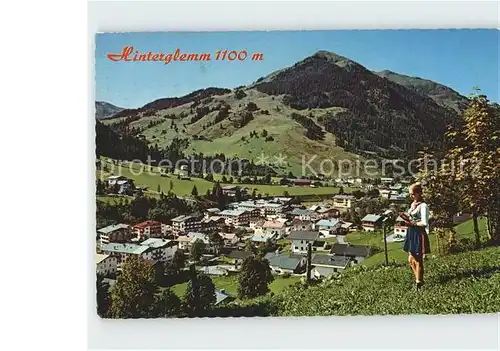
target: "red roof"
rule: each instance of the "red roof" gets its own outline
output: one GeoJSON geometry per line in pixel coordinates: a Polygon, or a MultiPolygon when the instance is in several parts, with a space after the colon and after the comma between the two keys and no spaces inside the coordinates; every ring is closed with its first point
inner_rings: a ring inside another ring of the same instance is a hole
{"type": "Polygon", "coordinates": [[[292,181],[296,184],[311,184],[311,180],[303,179],[293,179],[292,181]]]}
{"type": "Polygon", "coordinates": [[[140,229],[152,226],[156,226],[160,225],[160,227],[162,223],[158,221],[150,220],[148,220],[137,224],[132,227],[140,229]]]}

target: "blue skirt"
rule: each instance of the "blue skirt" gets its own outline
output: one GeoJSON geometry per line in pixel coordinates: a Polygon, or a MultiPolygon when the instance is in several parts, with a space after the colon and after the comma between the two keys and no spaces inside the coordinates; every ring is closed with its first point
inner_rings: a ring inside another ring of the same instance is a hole
{"type": "Polygon", "coordinates": [[[410,253],[414,255],[421,255],[430,253],[430,244],[429,239],[427,233],[424,228],[410,227],[408,229],[403,248],[403,250],[410,253]]]}

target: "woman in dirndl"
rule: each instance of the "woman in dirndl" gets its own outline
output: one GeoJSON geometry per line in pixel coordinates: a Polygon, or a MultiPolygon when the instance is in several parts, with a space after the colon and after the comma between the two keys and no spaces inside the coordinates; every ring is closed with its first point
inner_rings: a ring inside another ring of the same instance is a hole
{"type": "Polygon", "coordinates": [[[413,201],[407,213],[411,219],[405,240],[403,250],[409,253],[408,261],[415,277],[415,286],[418,291],[423,286],[424,267],[424,255],[430,253],[429,232],[429,209],[423,198],[423,193],[421,183],[415,183],[410,186],[409,191],[413,201]]]}

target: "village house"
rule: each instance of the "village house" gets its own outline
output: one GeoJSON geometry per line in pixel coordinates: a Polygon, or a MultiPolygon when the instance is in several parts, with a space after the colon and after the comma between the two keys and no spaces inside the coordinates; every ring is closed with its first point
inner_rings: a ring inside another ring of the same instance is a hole
{"type": "Polygon", "coordinates": [[[353,265],[361,263],[365,258],[369,256],[370,252],[369,247],[361,245],[341,244],[336,243],[332,245],[330,250],[330,254],[351,259],[350,264],[353,265]]]}
{"type": "Polygon", "coordinates": [[[314,211],[319,215],[319,218],[325,218],[338,217],[340,213],[341,212],[337,209],[329,206],[330,205],[316,204],[308,208],[309,210],[314,211]]]}
{"type": "Polygon", "coordinates": [[[313,276],[319,278],[324,277],[328,277],[337,272],[341,273],[346,267],[350,266],[351,258],[342,256],[323,254],[314,254],[312,258],[311,263],[314,267],[312,271],[313,276]]]}
{"type": "Polygon", "coordinates": [[[281,239],[285,236],[286,228],[285,222],[276,220],[272,220],[274,221],[267,221],[263,223],[262,228],[263,233],[267,235],[275,235],[277,239],[281,239]]]}
{"type": "Polygon", "coordinates": [[[176,240],[178,243],[178,248],[182,250],[188,250],[189,246],[191,242],[191,237],[190,239],[187,235],[177,236],[176,240]]]}
{"type": "Polygon", "coordinates": [[[191,239],[190,245],[191,245],[197,240],[199,240],[203,242],[206,246],[210,245],[210,241],[208,235],[204,233],[198,232],[189,232],[188,234],[187,232],[187,237],[191,239]]]}
{"type": "Polygon", "coordinates": [[[280,274],[288,273],[292,274],[300,274],[305,271],[306,263],[306,257],[301,255],[292,254],[284,253],[278,253],[270,252],[265,255],[265,258],[269,261],[269,265],[274,274],[280,274]]]}
{"type": "Polygon", "coordinates": [[[132,227],[132,230],[135,236],[140,239],[149,238],[151,237],[156,238],[162,237],[166,232],[167,226],[161,222],[152,220],[148,220],[137,224],[132,227]]]}
{"type": "Polygon", "coordinates": [[[249,228],[255,230],[253,231],[258,230],[262,231],[262,225],[266,222],[264,219],[258,218],[260,219],[256,219],[250,220],[249,224],[249,228]]]}
{"type": "Polygon", "coordinates": [[[397,192],[401,192],[403,189],[403,185],[399,183],[398,183],[394,185],[390,185],[389,188],[391,190],[397,192]]]}
{"type": "Polygon", "coordinates": [[[276,201],[272,201],[261,199],[256,200],[250,200],[232,203],[227,206],[233,209],[241,208],[239,209],[255,210],[259,210],[254,213],[258,213],[257,217],[265,217],[269,215],[276,215],[281,214],[285,206],[282,202],[276,201]]]}
{"type": "Polygon", "coordinates": [[[367,214],[366,216],[361,219],[363,231],[374,231],[381,228],[383,217],[379,215],[371,214],[367,214]]]}
{"type": "Polygon", "coordinates": [[[121,243],[130,241],[132,239],[133,235],[129,225],[125,224],[117,224],[113,225],[110,225],[101,229],[97,230],[97,234],[98,234],[101,246],[112,242],[121,243]]]}
{"type": "Polygon", "coordinates": [[[178,235],[185,232],[194,231],[199,231],[201,228],[201,220],[200,216],[194,215],[181,215],[172,219],[172,228],[174,235],[178,235]]]}
{"type": "Polygon", "coordinates": [[[124,181],[128,180],[128,178],[124,176],[109,176],[108,179],[108,186],[112,186],[116,185],[118,181],[124,181]]]}
{"type": "Polygon", "coordinates": [[[394,182],[394,178],[387,177],[383,177],[381,178],[380,179],[381,183],[384,184],[389,185],[393,183],[394,182]]]}
{"type": "Polygon", "coordinates": [[[314,221],[319,219],[319,215],[314,211],[313,211],[306,209],[294,208],[290,213],[291,216],[295,219],[305,220],[310,221],[314,221]]]}
{"type": "Polygon", "coordinates": [[[189,170],[187,165],[181,165],[179,171],[178,169],[178,174],[181,180],[190,180],[189,170]]]}
{"type": "Polygon", "coordinates": [[[403,204],[407,202],[407,199],[405,195],[403,194],[391,193],[390,197],[389,195],[389,200],[391,203],[398,204],[403,204]]]}
{"type": "Polygon", "coordinates": [[[123,176],[111,176],[109,177],[108,178],[108,185],[111,187],[117,187],[118,189],[117,193],[121,194],[130,193],[135,189],[134,181],[133,180],[123,176]]]}
{"type": "Polygon", "coordinates": [[[379,194],[381,198],[389,199],[391,195],[393,192],[392,190],[388,189],[379,189],[379,194]]]}
{"type": "Polygon", "coordinates": [[[313,244],[315,240],[317,240],[319,236],[319,233],[315,231],[291,231],[288,238],[291,242],[291,251],[294,253],[299,253],[303,254],[307,253],[307,247],[308,243],[313,244]]]}
{"type": "Polygon", "coordinates": [[[293,199],[290,197],[275,197],[269,201],[272,203],[273,203],[285,205],[289,203],[293,199]]]}
{"type": "Polygon", "coordinates": [[[200,222],[200,231],[206,233],[214,231],[217,231],[223,228],[226,224],[226,222],[224,218],[220,216],[214,216],[210,217],[204,217],[200,222]]]}
{"type": "Polygon", "coordinates": [[[239,209],[243,209],[247,211],[249,218],[249,223],[251,222],[255,222],[261,219],[261,210],[259,209],[254,208],[254,209],[245,208],[241,208],[239,209]]]}
{"type": "Polygon", "coordinates": [[[348,233],[349,231],[354,230],[356,229],[353,223],[351,222],[341,221],[341,229],[339,234],[343,234],[344,235],[348,233]]]}
{"type": "Polygon", "coordinates": [[[321,219],[314,225],[314,229],[325,235],[333,235],[337,234],[338,229],[342,226],[340,220],[336,219],[321,219]]]}
{"type": "Polygon", "coordinates": [[[148,238],[139,245],[148,247],[150,249],[149,256],[147,252],[145,258],[161,262],[170,261],[173,257],[178,248],[177,242],[173,240],[170,240],[158,238],[148,238]]]}
{"type": "Polygon", "coordinates": [[[219,216],[225,219],[225,224],[229,225],[238,226],[245,226],[249,224],[250,220],[250,213],[248,210],[244,209],[229,209],[219,212],[219,216]]]}
{"type": "Polygon", "coordinates": [[[251,242],[256,246],[263,246],[268,240],[272,243],[275,243],[277,239],[277,234],[268,234],[262,233],[264,234],[254,234],[250,239],[251,242]]]}
{"type": "Polygon", "coordinates": [[[151,238],[139,244],[125,243],[112,243],[106,244],[102,247],[102,251],[106,254],[116,257],[118,265],[117,269],[121,270],[121,265],[126,258],[134,255],[138,255],[144,259],[149,260],[163,262],[171,260],[178,247],[176,241],[155,238],[151,238]]]}
{"type": "Polygon", "coordinates": [[[292,231],[310,231],[312,230],[314,226],[313,222],[309,220],[293,219],[292,222],[292,231]]]}
{"type": "Polygon", "coordinates": [[[349,210],[354,207],[356,199],[355,196],[351,195],[338,194],[333,197],[333,207],[341,211],[345,211],[349,210]]]}
{"type": "Polygon", "coordinates": [[[222,238],[223,238],[224,242],[224,246],[229,247],[231,247],[235,245],[239,242],[239,240],[238,236],[234,233],[219,233],[222,238]]]}
{"type": "Polygon", "coordinates": [[[316,211],[319,215],[320,218],[336,218],[340,216],[340,210],[335,208],[326,207],[322,207],[316,210],[316,211]]]}
{"type": "Polygon", "coordinates": [[[398,217],[395,222],[394,228],[394,232],[393,232],[395,236],[399,235],[400,236],[405,237],[407,233],[408,227],[405,220],[399,216],[398,217]]]}
{"type": "Polygon", "coordinates": [[[203,266],[199,268],[199,272],[201,272],[208,275],[221,276],[225,276],[229,275],[229,271],[226,269],[222,267],[216,266],[203,266]]]}
{"type": "Polygon", "coordinates": [[[95,253],[96,274],[104,276],[115,275],[117,270],[117,258],[113,256],[106,254],[99,254],[95,253]]]}
{"type": "Polygon", "coordinates": [[[240,192],[240,196],[241,198],[245,198],[248,196],[248,192],[246,188],[242,188],[239,186],[234,185],[230,185],[228,186],[223,186],[222,189],[222,193],[226,196],[230,197],[231,198],[235,198],[238,191],[240,192]]]}
{"type": "Polygon", "coordinates": [[[235,269],[239,269],[245,258],[252,256],[253,256],[253,253],[248,251],[238,250],[232,250],[229,254],[225,255],[226,258],[230,260],[230,261],[235,267],[235,269]]]}
{"type": "Polygon", "coordinates": [[[218,208],[209,208],[204,211],[204,216],[205,218],[209,218],[213,216],[216,216],[222,211],[218,208]]]}

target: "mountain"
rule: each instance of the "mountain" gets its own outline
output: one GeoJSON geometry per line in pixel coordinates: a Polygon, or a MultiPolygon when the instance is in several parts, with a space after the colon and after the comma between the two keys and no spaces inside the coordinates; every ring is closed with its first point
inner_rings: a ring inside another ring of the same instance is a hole
{"type": "Polygon", "coordinates": [[[345,109],[340,113],[323,115],[322,122],[324,128],[341,140],[341,144],[355,150],[366,150],[382,153],[392,150],[391,154],[395,156],[398,154],[412,157],[419,148],[426,147],[438,147],[443,140],[444,133],[448,125],[457,123],[457,112],[443,107],[427,96],[373,73],[358,63],[334,53],[321,51],[276,74],[266,77],[260,82],[253,85],[258,91],[275,96],[283,95],[285,104],[297,110],[324,109],[335,107],[345,109]]]}
{"type": "Polygon", "coordinates": [[[118,107],[110,103],[103,101],[96,101],[95,104],[95,108],[96,110],[95,115],[97,119],[104,119],[108,118],[125,109],[118,107]]]}
{"type": "Polygon", "coordinates": [[[467,108],[469,101],[467,97],[461,95],[454,90],[446,86],[433,81],[416,77],[412,77],[396,73],[388,70],[374,73],[393,82],[404,86],[409,89],[413,90],[421,95],[428,96],[434,100],[438,104],[444,107],[450,108],[458,113],[462,113],[467,108]]]}
{"type": "Polygon", "coordinates": [[[362,158],[413,158],[423,147],[434,148],[441,147],[447,127],[459,123],[458,112],[462,103],[462,97],[451,89],[430,81],[420,84],[414,83],[415,78],[384,72],[374,73],[355,61],[331,52],[320,51],[289,67],[285,68],[258,79],[254,84],[233,89],[211,88],[198,90],[185,96],[158,99],[139,108],[122,110],[106,121],[127,128],[153,146],[166,147],[174,140],[184,139],[188,144],[186,152],[207,155],[223,154],[228,156],[243,158],[256,162],[264,155],[270,159],[281,157],[287,160],[275,166],[278,173],[291,171],[295,174],[302,173],[303,160],[314,158],[310,165],[317,166],[324,160],[333,162],[332,168],[337,167],[336,161],[362,158]],[[456,97],[457,109],[446,103],[456,97]]]}

